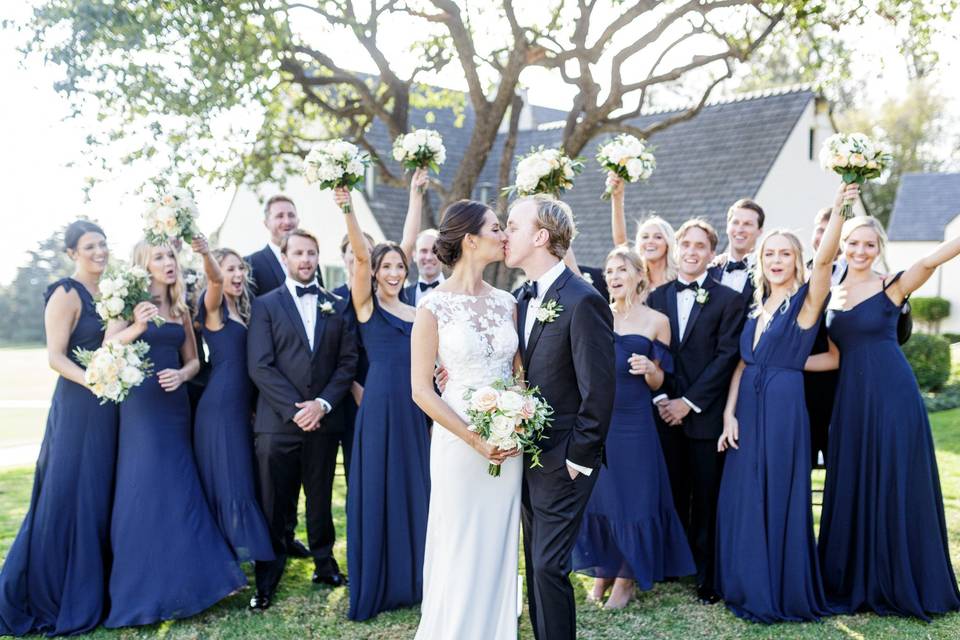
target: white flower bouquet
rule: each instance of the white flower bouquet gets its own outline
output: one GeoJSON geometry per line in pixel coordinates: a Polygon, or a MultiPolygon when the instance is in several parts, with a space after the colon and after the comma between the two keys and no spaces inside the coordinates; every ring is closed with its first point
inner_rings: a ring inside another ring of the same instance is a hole
{"type": "MultiPolygon", "coordinates": [[[[649,179],[656,166],[656,161],[654,156],[647,148],[644,142],[632,135],[626,134],[620,134],[605,144],[599,147],[596,159],[605,170],[614,172],[621,178],[631,183],[649,179]]],[[[602,197],[608,200],[611,196],[611,189],[609,183],[602,197]]]]}
{"type": "MultiPolygon", "coordinates": [[[[820,165],[825,169],[839,174],[847,185],[854,183],[862,185],[868,180],[878,178],[893,160],[887,145],[876,143],[863,133],[839,134],[831,135],[824,143],[819,154],[820,165]]],[[[850,209],[850,202],[845,202],[842,213],[846,215],[850,209]]]]}
{"type": "Polygon", "coordinates": [[[87,386],[104,405],[109,400],[120,404],[134,387],[138,386],[152,373],[153,363],[145,357],[149,349],[149,345],[141,340],[128,345],[112,342],[107,342],[97,350],[91,351],[78,348],[74,350],[74,355],[85,369],[85,381],[87,386]]]}
{"type": "MultiPolygon", "coordinates": [[[[130,321],[134,320],[133,310],[140,302],[151,301],[152,297],[149,290],[150,282],[150,277],[146,270],[138,266],[127,267],[120,265],[111,265],[99,282],[99,293],[95,299],[95,307],[105,326],[110,320],[125,320],[130,321]]],[[[165,321],[157,315],[153,320],[158,327],[165,321]]]]}
{"type": "Polygon", "coordinates": [[[143,217],[145,237],[150,244],[156,246],[162,245],[176,238],[181,238],[184,242],[189,243],[200,233],[196,221],[199,213],[192,194],[189,190],[177,187],[169,190],[158,199],[150,199],[148,208],[143,217]]]}
{"type": "Polygon", "coordinates": [[[420,168],[428,168],[436,173],[440,172],[440,165],[444,164],[446,157],[446,151],[440,134],[434,130],[426,129],[418,129],[408,134],[402,134],[395,139],[392,152],[394,160],[401,163],[404,168],[411,171],[420,168]]]}
{"type": "MultiPolygon", "coordinates": [[[[541,450],[538,442],[545,437],[544,431],[551,421],[553,410],[539,395],[537,388],[525,389],[517,379],[507,379],[479,389],[468,389],[463,397],[469,404],[467,412],[469,420],[469,429],[477,433],[486,441],[504,451],[521,449],[532,458],[531,467],[539,467],[541,450]]],[[[491,463],[488,467],[489,475],[496,477],[500,476],[500,466],[491,463]]]]}
{"type": "MultiPolygon", "coordinates": [[[[318,183],[322,189],[331,189],[343,187],[353,189],[362,183],[366,169],[370,163],[370,156],[353,144],[341,139],[334,139],[317,143],[309,152],[303,162],[304,175],[308,183],[318,183]]],[[[344,211],[350,212],[350,203],[344,206],[344,211]]]]}
{"type": "Polygon", "coordinates": [[[583,170],[584,165],[581,160],[568,158],[561,149],[547,148],[541,146],[520,159],[516,169],[516,180],[514,186],[504,189],[509,192],[515,191],[519,195],[523,196],[544,193],[557,197],[565,191],[573,188],[573,178],[583,170]]]}

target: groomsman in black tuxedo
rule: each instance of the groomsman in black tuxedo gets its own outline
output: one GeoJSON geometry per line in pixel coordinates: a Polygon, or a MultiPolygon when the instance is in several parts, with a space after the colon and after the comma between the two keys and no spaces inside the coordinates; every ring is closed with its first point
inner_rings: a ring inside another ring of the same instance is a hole
{"type": "MultiPolygon", "coordinates": [[[[264,225],[270,233],[270,238],[266,246],[244,258],[251,268],[251,295],[255,297],[265,294],[281,286],[286,278],[286,271],[281,256],[281,244],[284,237],[291,231],[299,227],[299,220],[295,204],[287,195],[277,194],[267,200],[264,210],[264,225]]],[[[321,287],[323,279],[318,276],[321,287]]]]}
{"type": "Polygon", "coordinates": [[[726,231],[728,243],[727,251],[716,258],[713,265],[709,270],[710,277],[735,290],[741,294],[745,302],[745,311],[749,310],[755,288],[748,275],[756,262],[755,247],[763,232],[765,214],[761,206],[752,200],[745,198],[735,202],[728,210],[726,231]]]}
{"type": "Polygon", "coordinates": [[[415,306],[426,295],[441,284],[445,279],[442,270],[441,265],[433,251],[438,233],[436,229],[428,229],[421,232],[417,237],[414,254],[418,272],[418,282],[405,287],[402,294],[403,301],[410,305],[415,306]]]}
{"type": "Polygon", "coordinates": [[[306,496],[308,541],[315,566],[313,582],[339,586],[346,583],[332,554],[336,535],[330,510],[339,431],[343,429],[334,410],[344,401],[356,374],[357,360],[356,333],[340,307],[340,299],[320,287],[317,281],[318,242],[311,233],[296,228],[282,240],[281,253],[288,275],[283,285],[253,301],[248,338],[248,372],[259,391],[254,428],[261,505],[270,529],[276,561],[255,563],[257,591],[250,604],[253,609],[268,608],[286,564],[291,497],[297,497],[302,483],[306,496]]]}
{"type": "Polygon", "coordinates": [[[661,393],[653,399],[659,414],[658,428],[672,486],[677,512],[685,526],[697,565],[698,596],[703,603],[717,602],[714,586],[714,550],[716,511],[723,459],[716,446],[723,429],[723,413],[732,375],[739,358],[739,339],[745,315],[742,295],[709,276],[706,270],[714,256],[718,240],[715,230],[705,221],[694,219],[683,224],[677,232],[678,279],[655,289],[648,300],[649,306],[667,315],[671,325],[671,350],[674,361],[674,373],[667,376],[661,393]]]}

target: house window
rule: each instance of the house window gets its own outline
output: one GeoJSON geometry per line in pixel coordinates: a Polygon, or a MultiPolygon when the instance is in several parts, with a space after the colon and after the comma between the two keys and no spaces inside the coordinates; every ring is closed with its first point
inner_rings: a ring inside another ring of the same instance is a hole
{"type": "Polygon", "coordinates": [[[492,189],[492,185],[489,183],[480,183],[477,188],[478,190],[478,201],[486,204],[490,204],[490,200],[492,189]]]}
{"type": "Polygon", "coordinates": [[[372,163],[366,167],[364,179],[364,191],[368,200],[373,199],[375,195],[376,172],[376,168],[372,163]]]}
{"type": "Polygon", "coordinates": [[[346,274],[345,270],[342,266],[330,265],[322,265],[321,269],[324,285],[326,289],[331,290],[345,284],[346,278],[346,274]]]}
{"type": "Polygon", "coordinates": [[[808,159],[813,161],[815,157],[815,128],[811,127],[809,130],[808,141],[808,159]]]}

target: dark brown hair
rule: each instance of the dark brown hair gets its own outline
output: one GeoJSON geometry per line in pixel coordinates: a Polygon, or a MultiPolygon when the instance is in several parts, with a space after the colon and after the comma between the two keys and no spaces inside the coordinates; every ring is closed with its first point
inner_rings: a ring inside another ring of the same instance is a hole
{"type": "Polygon", "coordinates": [[[374,291],[377,288],[376,276],[386,255],[391,252],[395,252],[399,254],[404,267],[405,273],[409,273],[409,266],[407,258],[403,250],[398,243],[390,241],[386,241],[376,245],[371,253],[371,277],[374,291]]]}
{"type": "Polygon", "coordinates": [[[281,243],[281,253],[286,255],[286,253],[290,237],[300,237],[309,239],[313,241],[319,252],[319,243],[316,236],[307,230],[297,228],[289,232],[283,239],[281,243]]]}
{"type": "MultiPolygon", "coordinates": [[[[349,234],[345,234],[340,244],[340,252],[342,256],[345,253],[350,243],[349,234]]],[[[366,232],[361,232],[371,247],[375,247],[376,243],[374,239],[370,234],[366,232]]]]}
{"type": "Polygon", "coordinates": [[[453,203],[444,211],[433,250],[439,261],[447,266],[453,266],[462,257],[462,243],[467,234],[477,235],[481,232],[489,206],[481,202],[469,200],[460,200],[453,203]]]}
{"type": "Polygon", "coordinates": [[[107,237],[101,227],[96,224],[86,220],[77,220],[67,226],[64,233],[64,250],[76,250],[78,244],[81,237],[87,233],[97,233],[105,237],[107,237]]]}

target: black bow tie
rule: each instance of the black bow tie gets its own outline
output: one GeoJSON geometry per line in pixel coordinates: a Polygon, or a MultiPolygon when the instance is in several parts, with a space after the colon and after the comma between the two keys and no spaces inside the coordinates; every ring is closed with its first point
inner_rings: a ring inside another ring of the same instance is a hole
{"type": "Polygon", "coordinates": [[[740,270],[747,270],[748,266],[744,260],[732,260],[728,261],[724,269],[727,273],[740,270]]]}
{"type": "Polygon", "coordinates": [[[677,279],[676,284],[677,293],[679,293],[685,290],[690,290],[696,292],[700,287],[699,282],[695,281],[688,283],[684,283],[678,280],[677,279]]]}
{"type": "Polygon", "coordinates": [[[420,282],[418,283],[419,289],[422,292],[435,288],[440,284],[439,280],[432,283],[420,282]]]}
{"type": "Polygon", "coordinates": [[[538,298],[538,287],[536,281],[528,281],[523,284],[520,291],[519,300],[522,302],[538,298]]]}
{"type": "Polygon", "coordinates": [[[319,295],[319,287],[315,284],[304,287],[300,286],[296,286],[296,293],[298,297],[302,297],[308,294],[319,295]]]}

